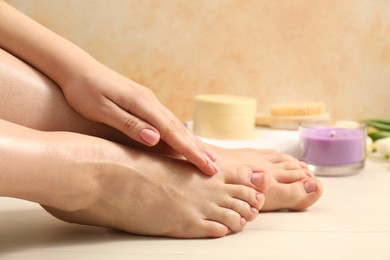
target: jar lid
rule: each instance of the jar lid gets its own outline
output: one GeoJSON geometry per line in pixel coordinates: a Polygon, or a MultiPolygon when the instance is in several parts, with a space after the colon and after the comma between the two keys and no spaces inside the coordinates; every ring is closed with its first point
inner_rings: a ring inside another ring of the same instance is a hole
{"type": "Polygon", "coordinates": [[[253,113],[256,109],[256,99],[242,96],[232,95],[208,94],[204,94],[195,96],[195,110],[199,112],[199,110],[204,110],[209,113],[226,114],[242,114],[253,113]]]}

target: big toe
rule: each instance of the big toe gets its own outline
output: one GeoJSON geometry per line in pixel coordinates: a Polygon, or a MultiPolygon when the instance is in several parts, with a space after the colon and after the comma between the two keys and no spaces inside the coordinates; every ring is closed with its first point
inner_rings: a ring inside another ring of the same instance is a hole
{"type": "Polygon", "coordinates": [[[307,208],[314,204],[317,200],[321,197],[323,189],[321,184],[319,180],[314,178],[308,178],[292,183],[281,183],[275,182],[271,187],[265,194],[266,200],[264,205],[261,211],[272,211],[286,209],[299,211],[307,208]]]}

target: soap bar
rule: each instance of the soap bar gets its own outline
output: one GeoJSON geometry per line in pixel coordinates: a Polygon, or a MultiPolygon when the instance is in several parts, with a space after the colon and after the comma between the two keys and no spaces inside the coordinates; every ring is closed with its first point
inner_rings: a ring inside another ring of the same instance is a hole
{"type": "Polygon", "coordinates": [[[256,112],[256,100],[248,97],[231,95],[197,95],[195,99],[193,125],[194,134],[205,138],[237,140],[242,139],[252,139],[254,136],[256,112]]]}

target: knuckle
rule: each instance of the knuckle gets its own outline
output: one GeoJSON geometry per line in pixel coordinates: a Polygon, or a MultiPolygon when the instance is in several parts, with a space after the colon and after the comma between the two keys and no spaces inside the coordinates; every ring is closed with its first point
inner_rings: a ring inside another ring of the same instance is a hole
{"type": "Polygon", "coordinates": [[[151,89],[144,87],[143,87],[139,89],[137,94],[141,99],[146,100],[154,100],[156,99],[156,95],[155,94],[151,89]]]}
{"type": "Polygon", "coordinates": [[[131,118],[127,118],[123,123],[123,128],[125,131],[126,132],[132,132],[140,121],[138,118],[134,117],[129,117],[131,118]]]}
{"type": "Polygon", "coordinates": [[[176,132],[180,130],[181,128],[181,123],[180,123],[175,119],[173,119],[169,121],[169,123],[168,127],[169,131],[176,132]]]}
{"type": "Polygon", "coordinates": [[[180,132],[182,127],[184,127],[178,120],[174,119],[170,119],[164,131],[162,131],[162,137],[163,139],[167,137],[167,136],[174,135],[178,132],[180,132]]]}

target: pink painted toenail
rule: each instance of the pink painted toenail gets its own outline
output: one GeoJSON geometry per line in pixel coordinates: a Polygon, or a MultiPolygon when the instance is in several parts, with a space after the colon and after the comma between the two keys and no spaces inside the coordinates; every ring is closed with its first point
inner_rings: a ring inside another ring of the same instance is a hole
{"type": "Polygon", "coordinates": [[[264,195],[261,193],[257,193],[256,196],[256,201],[260,201],[264,199],[264,195]]]}
{"type": "Polygon", "coordinates": [[[310,177],[314,177],[314,173],[313,173],[308,169],[306,169],[306,175],[310,177]]]}
{"type": "Polygon", "coordinates": [[[243,227],[246,223],[246,219],[242,217],[241,216],[240,223],[243,227]]]}
{"type": "Polygon", "coordinates": [[[304,187],[307,193],[309,193],[313,192],[317,190],[317,185],[315,181],[311,179],[310,179],[304,183],[304,187]]]}
{"type": "Polygon", "coordinates": [[[253,184],[257,187],[261,187],[262,184],[264,180],[264,173],[262,172],[253,172],[251,178],[252,185],[253,184]]]}
{"type": "Polygon", "coordinates": [[[305,162],[301,161],[299,162],[301,167],[303,168],[307,168],[307,164],[305,162]]]}

